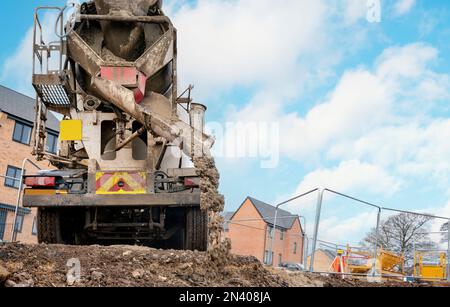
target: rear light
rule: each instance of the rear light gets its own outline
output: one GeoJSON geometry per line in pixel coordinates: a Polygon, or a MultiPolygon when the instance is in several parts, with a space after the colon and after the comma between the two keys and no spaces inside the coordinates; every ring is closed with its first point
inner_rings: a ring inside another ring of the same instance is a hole
{"type": "Polygon", "coordinates": [[[199,187],[199,183],[198,181],[200,180],[196,179],[186,178],[184,180],[184,186],[188,188],[192,188],[199,187]]]}
{"type": "Polygon", "coordinates": [[[56,185],[56,178],[54,177],[26,177],[24,181],[25,185],[29,187],[55,187],[56,185]]]}

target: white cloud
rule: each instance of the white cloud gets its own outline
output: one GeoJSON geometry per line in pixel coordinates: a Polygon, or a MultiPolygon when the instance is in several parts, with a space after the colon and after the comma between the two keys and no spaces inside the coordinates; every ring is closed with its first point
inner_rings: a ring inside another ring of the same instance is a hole
{"type": "MultiPolygon", "coordinates": [[[[371,68],[361,67],[345,72],[335,87],[323,101],[314,106],[303,115],[296,112],[285,112],[283,105],[283,96],[277,95],[277,91],[266,91],[258,93],[245,108],[234,113],[229,117],[242,121],[274,121],[280,123],[281,131],[280,141],[282,154],[288,157],[308,164],[310,169],[327,161],[329,166],[339,164],[333,167],[311,171],[302,181],[292,196],[322,186],[353,194],[377,194],[387,197],[419,181],[436,189],[450,193],[450,144],[450,119],[437,117],[439,108],[445,106],[450,94],[449,75],[436,73],[432,68],[439,55],[436,49],[428,45],[417,43],[408,45],[388,48],[380,55],[371,68]]],[[[301,208],[312,208],[316,200],[312,197],[302,204],[301,208]]],[[[291,210],[299,208],[298,204],[292,204],[291,210]]]]}
{"type": "MultiPolygon", "coordinates": [[[[339,192],[361,197],[369,195],[377,195],[389,196],[397,192],[400,188],[402,184],[401,180],[388,174],[384,169],[378,166],[354,160],[340,162],[342,163],[335,167],[318,169],[306,175],[299,184],[292,195],[301,195],[317,188],[327,188],[339,192]]],[[[286,205],[289,211],[301,213],[310,212],[315,208],[317,200],[317,192],[286,205]]],[[[336,197],[330,193],[325,194],[324,202],[328,202],[336,197]]]]}
{"type": "Polygon", "coordinates": [[[396,5],[395,3],[394,11],[396,15],[403,15],[407,13],[415,6],[416,2],[416,0],[397,0],[396,5]]]}
{"type": "Polygon", "coordinates": [[[362,241],[364,234],[368,233],[373,228],[376,226],[377,216],[377,212],[372,210],[372,212],[364,212],[356,215],[350,218],[343,219],[338,217],[332,217],[321,220],[318,239],[344,245],[348,244],[353,245],[357,245],[362,241]]]}
{"type": "Polygon", "coordinates": [[[178,27],[180,75],[184,82],[195,82],[198,91],[212,93],[228,89],[234,86],[281,84],[292,82],[298,84],[297,79],[303,74],[299,67],[299,60],[320,51],[326,36],[325,30],[327,11],[326,1],[285,0],[281,6],[270,0],[235,0],[229,1],[201,0],[195,5],[185,5],[173,14],[174,24],[178,27]]]}
{"type": "Polygon", "coordinates": [[[358,190],[362,190],[376,194],[381,193],[389,195],[397,191],[401,183],[395,178],[386,173],[383,169],[377,166],[354,160],[341,162],[340,165],[334,168],[326,169],[320,169],[308,174],[299,185],[296,192],[298,194],[316,188],[320,187],[332,189],[344,193],[358,190]]]}
{"type": "Polygon", "coordinates": [[[426,68],[429,62],[435,59],[438,51],[428,46],[417,43],[403,47],[396,47],[385,50],[378,59],[373,70],[362,68],[347,71],[342,77],[335,88],[324,102],[318,104],[307,112],[305,116],[301,117],[296,113],[284,113],[281,102],[284,98],[276,92],[262,92],[256,95],[246,107],[231,116],[241,121],[246,119],[250,120],[275,121],[280,123],[281,129],[281,135],[282,153],[292,158],[302,160],[320,157],[320,153],[329,148],[333,148],[338,144],[356,139],[389,122],[395,122],[396,115],[394,110],[399,109],[400,105],[394,104],[400,96],[407,95],[412,92],[417,94],[413,101],[408,101],[407,112],[411,112],[412,102],[421,107],[423,101],[417,101],[417,97],[445,97],[448,93],[448,79],[434,73],[426,68]]]}
{"type": "Polygon", "coordinates": [[[422,74],[427,71],[427,66],[431,61],[436,59],[438,52],[435,48],[421,43],[415,43],[406,46],[398,47],[398,46],[389,48],[383,51],[376,61],[376,74],[381,78],[390,79],[395,78],[394,81],[399,78],[407,78],[412,79],[422,77],[422,74]]]}
{"type": "Polygon", "coordinates": [[[363,18],[366,18],[367,14],[367,0],[345,0],[343,4],[344,15],[345,21],[349,23],[353,23],[363,18]]]}
{"type": "Polygon", "coordinates": [[[435,104],[436,100],[444,100],[449,97],[449,77],[432,71],[429,67],[436,59],[438,55],[437,49],[421,44],[413,44],[402,47],[395,47],[385,50],[376,61],[373,69],[361,68],[348,71],[342,76],[336,87],[323,102],[316,105],[303,116],[296,113],[284,113],[282,99],[276,92],[265,91],[257,94],[247,106],[229,117],[242,121],[273,121],[281,123],[281,150],[284,155],[296,160],[307,161],[319,161],[323,156],[335,160],[343,158],[347,160],[366,158],[370,156],[373,163],[383,162],[383,166],[388,165],[387,160],[394,162],[406,162],[405,158],[412,153],[433,159],[433,164],[450,152],[448,146],[442,145],[442,136],[446,136],[447,126],[437,120],[433,121],[428,118],[427,111],[440,106],[435,104]],[[430,150],[426,153],[422,145],[426,145],[430,150]],[[432,132],[425,131],[429,124],[432,132]],[[437,155],[436,146],[441,154],[437,155]],[[442,128],[441,133],[435,133],[442,128]]]}
{"type": "Polygon", "coordinates": [[[450,192],[448,185],[450,181],[450,162],[448,158],[450,155],[450,146],[447,141],[450,136],[450,120],[446,119],[438,119],[426,124],[422,125],[413,122],[409,124],[397,126],[386,126],[373,131],[352,142],[337,144],[330,151],[330,155],[335,158],[356,158],[365,160],[390,169],[398,175],[404,177],[423,180],[425,182],[435,182],[436,186],[450,192]]]}

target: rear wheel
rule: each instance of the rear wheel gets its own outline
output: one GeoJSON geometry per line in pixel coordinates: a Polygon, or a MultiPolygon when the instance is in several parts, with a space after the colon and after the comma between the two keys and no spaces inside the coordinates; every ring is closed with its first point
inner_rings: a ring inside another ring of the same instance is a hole
{"type": "Polygon", "coordinates": [[[60,223],[60,216],[59,211],[53,209],[39,208],[37,216],[38,236],[38,242],[48,244],[62,244],[64,243],[62,239],[60,223]]]}
{"type": "Polygon", "coordinates": [[[38,236],[38,242],[48,244],[62,244],[83,245],[89,243],[86,237],[83,233],[84,219],[84,212],[79,210],[46,208],[39,208],[37,216],[38,236]]]}
{"type": "Polygon", "coordinates": [[[206,251],[208,243],[208,216],[207,212],[200,209],[201,208],[194,207],[187,209],[186,220],[186,238],[185,242],[187,251],[188,250],[206,251]]]}

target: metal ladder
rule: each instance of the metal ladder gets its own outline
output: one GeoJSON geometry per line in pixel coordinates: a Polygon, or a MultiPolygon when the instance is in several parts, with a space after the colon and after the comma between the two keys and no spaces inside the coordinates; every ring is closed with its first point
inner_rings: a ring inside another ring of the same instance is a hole
{"type": "Polygon", "coordinates": [[[35,10],[34,21],[33,44],[33,74],[32,83],[41,102],[50,110],[56,110],[70,107],[70,84],[63,67],[63,61],[65,61],[66,49],[66,41],[63,36],[56,41],[46,44],[43,39],[43,35],[42,26],[39,17],[39,11],[56,11],[60,16],[58,26],[61,34],[64,30],[64,12],[62,8],[56,7],[40,7],[35,10]],[[55,54],[57,57],[57,62],[52,62],[55,54]],[[51,66],[57,66],[56,69],[51,69],[51,66]]]}
{"type": "Polygon", "coordinates": [[[42,25],[39,18],[39,13],[43,11],[53,11],[60,15],[58,23],[54,29],[58,28],[61,34],[64,30],[64,9],[57,7],[45,7],[39,7],[35,10],[34,19],[33,46],[33,61],[32,84],[37,92],[35,109],[36,113],[34,127],[33,150],[33,154],[36,155],[38,160],[42,160],[46,152],[46,126],[48,111],[54,111],[62,113],[70,108],[71,100],[71,91],[70,84],[63,66],[65,59],[67,47],[65,38],[61,37],[55,41],[48,43],[44,42],[42,25]]]}

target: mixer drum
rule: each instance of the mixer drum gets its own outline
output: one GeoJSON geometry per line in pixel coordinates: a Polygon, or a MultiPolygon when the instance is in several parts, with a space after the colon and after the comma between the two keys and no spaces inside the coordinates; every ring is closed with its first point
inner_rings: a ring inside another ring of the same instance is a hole
{"type": "Polygon", "coordinates": [[[134,0],[130,1],[116,0],[94,0],[97,8],[97,13],[100,15],[107,15],[117,13],[132,15],[137,16],[147,16],[149,9],[156,6],[159,10],[162,5],[162,0],[134,0]]]}
{"type": "MultiPolygon", "coordinates": [[[[159,25],[148,25],[144,27],[140,24],[132,23],[121,23],[106,21],[102,21],[101,25],[104,36],[104,43],[106,48],[116,56],[127,61],[134,61],[138,59],[147,48],[151,46],[155,41],[162,34],[159,25]],[[158,33],[153,38],[149,37],[149,33],[158,33]]],[[[115,0],[95,0],[98,15],[140,16],[145,16],[154,14],[158,12],[162,5],[161,0],[135,0],[131,1],[115,0]]]]}

